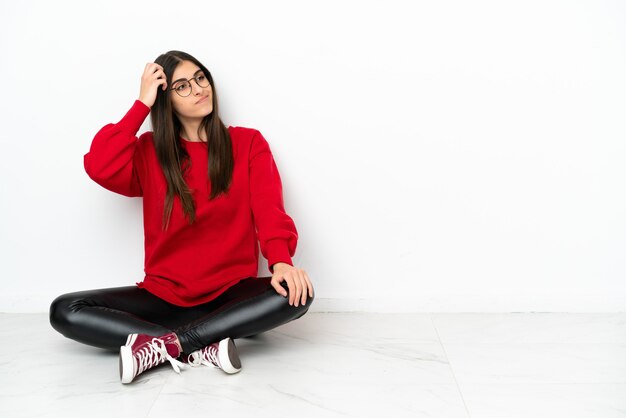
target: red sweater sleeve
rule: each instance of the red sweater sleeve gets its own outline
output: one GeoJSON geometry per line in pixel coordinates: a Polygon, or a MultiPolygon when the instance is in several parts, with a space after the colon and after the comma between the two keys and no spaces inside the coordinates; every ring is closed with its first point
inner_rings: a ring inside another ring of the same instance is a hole
{"type": "Polygon", "coordinates": [[[97,132],[91,144],[89,152],[84,155],[84,167],[90,178],[103,187],[116,193],[131,197],[142,196],[141,184],[137,173],[138,169],[135,157],[135,151],[138,140],[136,134],[150,111],[149,107],[139,100],[135,100],[134,104],[122,119],[116,124],[110,123],[106,125],[97,132]]]}
{"type": "Polygon", "coordinates": [[[285,213],[282,191],[282,185],[279,173],[268,143],[258,130],[252,139],[249,164],[250,174],[250,187],[252,212],[260,243],[261,252],[268,262],[268,268],[273,273],[273,263],[283,262],[293,266],[292,258],[295,253],[298,236],[294,221],[285,213]]]}

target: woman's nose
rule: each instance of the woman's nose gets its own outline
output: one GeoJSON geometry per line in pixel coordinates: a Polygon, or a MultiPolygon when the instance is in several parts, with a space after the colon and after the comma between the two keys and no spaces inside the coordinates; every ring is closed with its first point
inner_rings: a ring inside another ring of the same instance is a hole
{"type": "Polygon", "coordinates": [[[201,94],[203,90],[203,87],[199,86],[196,81],[191,83],[192,89],[192,93],[195,94],[201,94]]]}

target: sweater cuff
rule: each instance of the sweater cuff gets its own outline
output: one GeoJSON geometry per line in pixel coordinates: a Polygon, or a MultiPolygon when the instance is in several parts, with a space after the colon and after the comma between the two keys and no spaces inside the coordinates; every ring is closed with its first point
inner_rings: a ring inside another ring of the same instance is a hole
{"type": "Polygon", "coordinates": [[[132,106],[121,120],[116,124],[119,128],[135,136],[143,123],[150,112],[150,108],[140,100],[136,99],[132,106]]]}
{"type": "Polygon", "coordinates": [[[292,258],[291,258],[286,240],[280,239],[272,239],[266,243],[266,250],[268,257],[268,267],[269,271],[273,274],[272,265],[279,262],[283,262],[293,266],[292,258]]]}

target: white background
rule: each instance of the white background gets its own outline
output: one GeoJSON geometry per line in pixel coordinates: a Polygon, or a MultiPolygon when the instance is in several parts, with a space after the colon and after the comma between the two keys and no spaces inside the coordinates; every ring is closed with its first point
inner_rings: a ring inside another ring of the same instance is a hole
{"type": "MultiPolygon", "coordinates": [[[[294,263],[307,271],[317,290],[313,310],[448,311],[622,311],[626,305],[626,6],[621,1],[362,1],[196,1],[18,2],[3,0],[0,4],[1,155],[0,246],[0,312],[46,312],[53,298],[64,292],[133,284],[143,278],[143,239],[141,199],[120,196],[101,188],[86,175],[82,162],[95,133],[105,124],[119,121],[138,97],[141,75],[146,63],[172,48],[191,53],[208,67],[214,77],[224,123],[259,129],[269,142],[282,177],[286,210],[296,223],[300,237],[294,263]]],[[[258,275],[269,275],[263,258],[258,275]]],[[[151,130],[148,118],[139,133],[151,130]]]]}

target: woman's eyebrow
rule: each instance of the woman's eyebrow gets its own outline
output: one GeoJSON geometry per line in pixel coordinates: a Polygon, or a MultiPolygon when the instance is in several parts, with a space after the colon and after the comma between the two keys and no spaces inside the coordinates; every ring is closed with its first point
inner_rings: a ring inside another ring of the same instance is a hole
{"type": "MultiPolygon", "coordinates": [[[[176,80],[171,83],[173,84],[179,81],[184,80],[189,80],[184,78],[180,78],[176,80]]],[[[199,72],[203,71],[201,70],[203,69],[199,69],[192,75],[194,76],[199,72]]],[[[189,77],[192,78],[194,77],[189,77]]]]}

